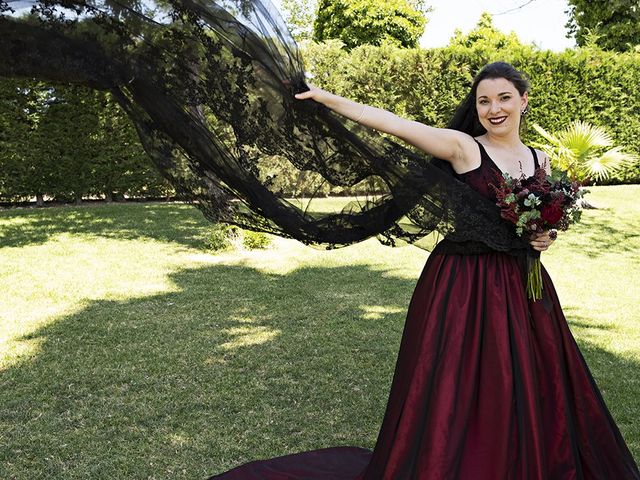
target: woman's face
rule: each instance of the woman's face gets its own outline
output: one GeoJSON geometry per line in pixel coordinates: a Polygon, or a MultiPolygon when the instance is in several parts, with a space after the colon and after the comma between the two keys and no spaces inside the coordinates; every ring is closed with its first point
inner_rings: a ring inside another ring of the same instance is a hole
{"type": "Polygon", "coordinates": [[[504,78],[483,79],[478,85],[476,92],[476,107],[479,120],[482,126],[490,133],[496,135],[503,135],[519,129],[521,113],[526,107],[528,102],[528,94],[520,95],[514,84],[504,78]]]}

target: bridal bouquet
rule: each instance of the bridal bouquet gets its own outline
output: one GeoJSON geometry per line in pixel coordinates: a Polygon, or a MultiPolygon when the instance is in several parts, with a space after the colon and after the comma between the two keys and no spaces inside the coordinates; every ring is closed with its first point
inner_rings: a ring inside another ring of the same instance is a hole
{"type": "MultiPolygon", "coordinates": [[[[539,234],[548,229],[566,230],[570,223],[579,221],[581,213],[578,202],[583,194],[580,183],[567,177],[566,173],[548,176],[543,168],[538,168],[531,177],[514,178],[506,174],[498,175],[498,185],[490,184],[496,193],[497,204],[500,208],[502,218],[514,224],[518,235],[528,237],[533,234],[539,234]]],[[[542,298],[541,260],[537,257],[528,268],[527,289],[528,297],[534,300],[542,298]]]]}

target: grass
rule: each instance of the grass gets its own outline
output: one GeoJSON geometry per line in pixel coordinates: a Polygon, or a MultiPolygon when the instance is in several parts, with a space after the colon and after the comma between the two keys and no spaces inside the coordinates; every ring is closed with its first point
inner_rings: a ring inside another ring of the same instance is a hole
{"type": "MultiPolygon", "coordinates": [[[[321,447],[351,445],[373,448],[383,414],[408,302],[428,253],[412,247],[390,249],[373,240],[335,251],[315,250],[290,240],[278,239],[270,250],[209,255],[203,248],[209,226],[195,208],[178,204],[131,204],[25,210],[0,211],[0,479],[202,478],[250,460],[321,447]]],[[[640,316],[637,300],[640,296],[640,238],[636,230],[640,221],[639,186],[592,188],[588,199],[603,209],[584,212],[584,222],[563,235],[542,260],[553,279],[572,329],[611,410],[636,459],[640,459],[640,316]]]]}

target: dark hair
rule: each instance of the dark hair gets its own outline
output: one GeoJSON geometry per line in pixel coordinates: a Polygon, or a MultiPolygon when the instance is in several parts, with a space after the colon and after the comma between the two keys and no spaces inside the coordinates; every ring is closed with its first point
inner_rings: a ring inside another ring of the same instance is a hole
{"type": "MultiPolygon", "coordinates": [[[[475,137],[486,133],[486,129],[481,124],[477,116],[476,103],[476,95],[478,84],[485,79],[489,79],[504,78],[513,84],[521,95],[529,90],[529,82],[525,75],[506,62],[495,62],[487,65],[481,69],[474,79],[469,93],[457,108],[452,119],[447,127],[449,128],[464,132],[475,137]]],[[[524,122],[521,122],[521,130],[524,122]]]]}

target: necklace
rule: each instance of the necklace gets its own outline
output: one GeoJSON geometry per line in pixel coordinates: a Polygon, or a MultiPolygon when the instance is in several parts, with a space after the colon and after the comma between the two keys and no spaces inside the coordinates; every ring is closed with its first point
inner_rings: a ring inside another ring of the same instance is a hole
{"type": "MultiPolygon", "coordinates": [[[[488,153],[484,144],[480,142],[478,142],[482,147],[486,155],[489,159],[493,165],[498,171],[500,173],[504,176],[506,174],[514,178],[530,178],[525,175],[522,165],[522,161],[518,160],[519,171],[519,175],[513,175],[509,172],[502,170],[488,153]]],[[[516,156],[512,151],[508,151],[510,156],[516,156]]],[[[534,161],[534,175],[535,173],[535,159],[534,161]]],[[[529,147],[528,149],[530,152],[531,150],[529,147]]]]}

